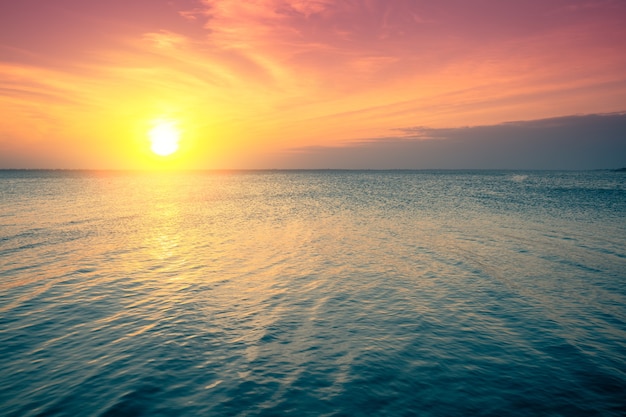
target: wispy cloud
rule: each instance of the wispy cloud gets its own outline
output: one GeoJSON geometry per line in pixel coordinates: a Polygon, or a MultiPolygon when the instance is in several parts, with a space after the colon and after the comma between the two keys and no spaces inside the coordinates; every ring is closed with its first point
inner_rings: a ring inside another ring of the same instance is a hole
{"type": "MultiPolygon", "coordinates": [[[[626,17],[626,6],[611,1],[609,10],[600,8],[596,15],[589,16],[583,9],[564,10],[552,2],[530,2],[517,6],[495,2],[476,4],[441,2],[363,0],[339,1],[262,0],[250,2],[205,0],[207,42],[231,55],[255,70],[241,76],[263,75],[259,80],[281,90],[274,102],[278,107],[294,107],[294,96],[308,106],[312,99],[325,107],[327,116],[350,113],[363,108],[394,107],[422,113],[427,123],[468,122],[477,115],[477,124],[489,118],[502,121],[515,116],[515,111],[530,116],[545,116],[547,107],[552,109],[551,115],[581,112],[586,104],[574,99],[559,111],[560,99],[550,102],[551,98],[588,86],[620,83],[619,90],[626,95],[626,78],[619,69],[626,68],[626,54],[618,53],[625,48],[618,40],[626,35],[618,16],[626,17]],[[531,95],[538,100],[536,114],[526,103],[503,112],[502,99],[511,101],[531,95]],[[455,113],[453,109],[476,102],[485,103],[483,114],[455,113]],[[427,108],[441,108],[438,98],[461,98],[460,102],[448,101],[449,111],[438,115],[427,108]]],[[[614,107],[601,106],[596,111],[618,110],[614,107]]]]}

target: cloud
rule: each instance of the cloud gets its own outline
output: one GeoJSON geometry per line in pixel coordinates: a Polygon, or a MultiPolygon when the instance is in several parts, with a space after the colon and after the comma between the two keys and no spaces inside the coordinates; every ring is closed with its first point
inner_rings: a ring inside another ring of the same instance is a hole
{"type": "Polygon", "coordinates": [[[187,43],[187,38],[179,34],[164,30],[161,30],[157,32],[149,32],[143,34],[143,39],[145,40],[157,48],[174,48],[178,47],[183,46],[187,43]]]}
{"type": "Polygon", "coordinates": [[[367,139],[337,147],[306,147],[294,149],[273,161],[279,167],[298,168],[407,169],[599,169],[626,166],[626,113],[579,115],[528,121],[518,121],[492,125],[451,128],[410,127],[398,129],[399,135],[367,139]]]}
{"type": "MultiPolygon", "coordinates": [[[[349,59],[363,56],[385,56],[398,50],[385,51],[384,44],[389,44],[392,38],[414,44],[415,40],[405,36],[414,30],[420,19],[415,2],[399,0],[392,3],[373,0],[366,1],[306,0],[260,0],[243,2],[235,0],[204,0],[205,14],[208,18],[206,25],[210,41],[222,48],[243,50],[256,55],[263,54],[266,59],[287,60],[292,64],[311,65],[316,61],[309,56],[320,58],[331,56],[335,59],[349,59]]],[[[330,65],[327,60],[319,64],[330,65]]]]}
{"type": "MultiPolygon", "coordinates": [[[[244,2],[236,0],[203,0],[207,44],[247,64],[241,76],[287,92],[290,98],[297,97],[310,101],[310,96],[325,101],[371,92],[372,96],[396,95],[396,103],[429,101],[432,97],[475,90],[482,100],[544,92],[546,96],[587,85],[624,80],[622,70],[626,65],[623,43],[618,42],[626,33],[618,16],[626,16],[626,6],[612,2],[588,15],[584,9],[566,10],[551,2],[531,1],[516,5],[494,1],[473,4],[455,1],[431,2],[408,0],[387,1],[383,0],[257,0],[244,2]]],[[[581,109],[567,107],[560,114],[576,113],[581,109]]],[[[600,107],[591,111],[614,111],[620,109],[600,107]]],[[[350,111],[355,107],[351,104],[337,111],[350,111]]],[[[200,11],[196,7],[192,12],[197,16],[200,11]]]]}

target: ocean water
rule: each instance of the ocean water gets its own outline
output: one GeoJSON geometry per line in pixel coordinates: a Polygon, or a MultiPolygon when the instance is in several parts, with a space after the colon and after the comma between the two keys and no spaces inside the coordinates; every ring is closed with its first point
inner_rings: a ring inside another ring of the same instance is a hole
{"type": "Polygon", "coordinates": [[[1,171],[0,176],[0,416],[626,416],[626,174],[617,172],[413,171],[309,171],[146,173],[51,171],[1,171]]]}

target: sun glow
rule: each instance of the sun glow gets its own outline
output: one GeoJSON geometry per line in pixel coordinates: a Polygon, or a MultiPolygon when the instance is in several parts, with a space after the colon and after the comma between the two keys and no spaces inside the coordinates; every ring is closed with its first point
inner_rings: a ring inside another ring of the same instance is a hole
{"type": "Polygon", "coordinates": [[[151,143],[151,150],[156,154],[162,156],[167,156],[172,154],[177,151],[179,146],[178,144],[180,137],[180,132],[174,122],[160,122],[148,132],[151,143]]]}

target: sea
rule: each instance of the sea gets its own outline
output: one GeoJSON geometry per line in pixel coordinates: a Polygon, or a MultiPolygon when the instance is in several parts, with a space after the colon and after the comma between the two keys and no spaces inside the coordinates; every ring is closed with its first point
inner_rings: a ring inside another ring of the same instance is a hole
{"type": "Polygon", "coordinates": [[[626,173],[611,171],[211,171],[165,172],[0,170],[0,416],[82,416],[626,416],[626,173]]]}

